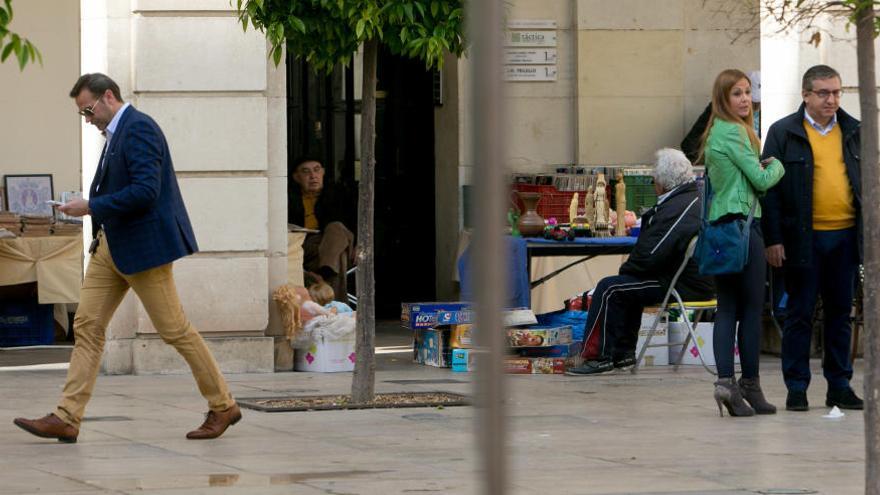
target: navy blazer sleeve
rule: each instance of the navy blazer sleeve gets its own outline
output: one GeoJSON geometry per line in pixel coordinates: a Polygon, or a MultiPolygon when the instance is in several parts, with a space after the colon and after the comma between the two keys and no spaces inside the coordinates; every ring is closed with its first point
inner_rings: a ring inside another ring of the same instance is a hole
{"type": "MultiPolygon", "coordinates": [[[[765,240],[765,245],[770,246],[783,243],[781,222],[782,208],[781,185],[784,178],[768,191],[761,200],[762,212],[761,224],[765,240]]],[[[781,146],[781,135],[784,131],[775,123],[769,130],[761,159],[772,157],[782,160],[784,150],[781,146]]]]}
{"type": "Polygon", "coordinates": [[[121,145],[121,151],[127,164],[128,184],[120,190],[96,197],[90,201],[89,206],[95,219],[103,220],[134,212],[148,209],[154,206],[161,190],[161,170],[163,155],[163,142],[154,124],[146,119],[131,122],[127,138],[121,145]]]}

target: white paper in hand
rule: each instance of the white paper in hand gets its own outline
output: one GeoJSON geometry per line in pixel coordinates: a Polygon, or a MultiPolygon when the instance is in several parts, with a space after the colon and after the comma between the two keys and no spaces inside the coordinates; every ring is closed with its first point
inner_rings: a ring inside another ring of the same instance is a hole
{"type": "Polygon", "coordinates": [[[838,419],[843,417],[846,415],[836,406],[834,406],[830,411],[828,414],[822,416],[823,418],[830,419],[838,419]]]}

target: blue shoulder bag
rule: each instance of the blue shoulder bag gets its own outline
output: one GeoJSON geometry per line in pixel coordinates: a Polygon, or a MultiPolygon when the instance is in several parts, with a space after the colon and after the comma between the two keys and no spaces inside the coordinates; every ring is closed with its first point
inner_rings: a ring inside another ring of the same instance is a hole
{"type": "Polygon", "coordinates": [[[704,176],[703,210],[701,227],[694,255],[698,263],[699,272],[703,275],[710,276],[738,273],[742,272],[748,260],[750,227],[754,217],[757,201],[753,204],[746,220],[740,218],[712,222],[708,221],[711,201],[713,193],[707,172],[704,176]]]}

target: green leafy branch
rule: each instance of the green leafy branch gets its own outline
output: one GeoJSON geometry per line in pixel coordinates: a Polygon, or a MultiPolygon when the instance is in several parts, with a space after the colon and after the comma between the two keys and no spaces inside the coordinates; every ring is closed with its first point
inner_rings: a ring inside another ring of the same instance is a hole
{"type": "Polygon", "coordinates": [[[35,45],[29,40],[20,36],[16,33],[10,31],[8,27],[13,19],[13,12],[11,0],[4,0],[0,6],[0,63],[5,62],[13,53],[16,56],[20,70],[23,70],[28,63],[36,61],[42,66],[42,55],[35,45]]]}
{"type": "Polygon", "coordinates": [[[347,65],[363,41],[378,39],[394,54],[422,60],[429,67],[442,67],[444,52],[460,55],[464,49],[463,31],[464,13],[462,0],[306,0],[293,2],[288,0],[236,0],[241,24],[246,31],[250,26],[265,33],[271,47],[269,55],[277,66],[280,62],[284,48],[299,57],[303,57],[318,71],[329,72],[339,63],[347,65]]]}

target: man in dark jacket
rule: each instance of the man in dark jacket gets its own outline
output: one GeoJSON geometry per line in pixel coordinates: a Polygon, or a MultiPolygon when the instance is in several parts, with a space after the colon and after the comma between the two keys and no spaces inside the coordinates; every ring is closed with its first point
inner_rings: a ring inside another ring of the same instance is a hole
{"type": "Polygon", "coordinates": [[[863,403],[849,385],[853,372],[850,362],[851,329],[849,319],[853,301],[855,279],[862,245],[861,212],[859,121],[840,109],[841,81],[839,74],[831,67],[820,65],[807,69],[802,82],[803,103],[798,111],[774,123],[769,129],[763,156],[779,158],[785,168],[785,176],[762,200],[762,226],[766,241],[767,258],[770,265],[783,268],[788,299],[782,346],[782,367],[788,394],[786,405],[787,410],[804,411],[809,409],[806,392],[811,376],[809,361],[812,331],[812,318],[818,294],[822,296],[824,316],[824,375],[828,383],[826,405],[852,409],[863,409],[863,403]]]}
{"type": "MultiPolygon", "coordinates": [[[[690,241],[698,234],[701,223],[701,202],[697,186],[694,181],[691,163],[681,151],[672,149],[658,150],[654,176],[658,203],[642,216],[640,235],[627,261],[620,267],[619,275],[603,278],[595,288],[588,314],[585,341],[589,342],[592,335],[598,331],[599,357],[584,355],[584,365],[569,369],[566,373],[580,375],[600,373],[636,364],[634,354],[644,306],[660,303],[683,260],[690,241]]],[[[695,260],[690,260],[675,286],[685,300],[705,300],[713,298],[713,286],[710,278],[699,275],[695,260]]],[[[585,353],[589,352],[585,344],[585,353]]]]}
{"type": "Polygon", "coordinates": [[[288,206],[288,222],[308,229],[320,231],[316,233],[308,233],[303,243],[304,257],[304,270],[317,274],[326,282],[332,286],[337,300],[344,301],[346,294],[345,278],[353,242],[353,233],[343,224],[345,200],[337,196],[332,189],[324,186],[324,170],[320,162],[311,158],[302,158],[297,160],[292,177],[295,183],[288,206]]]}

